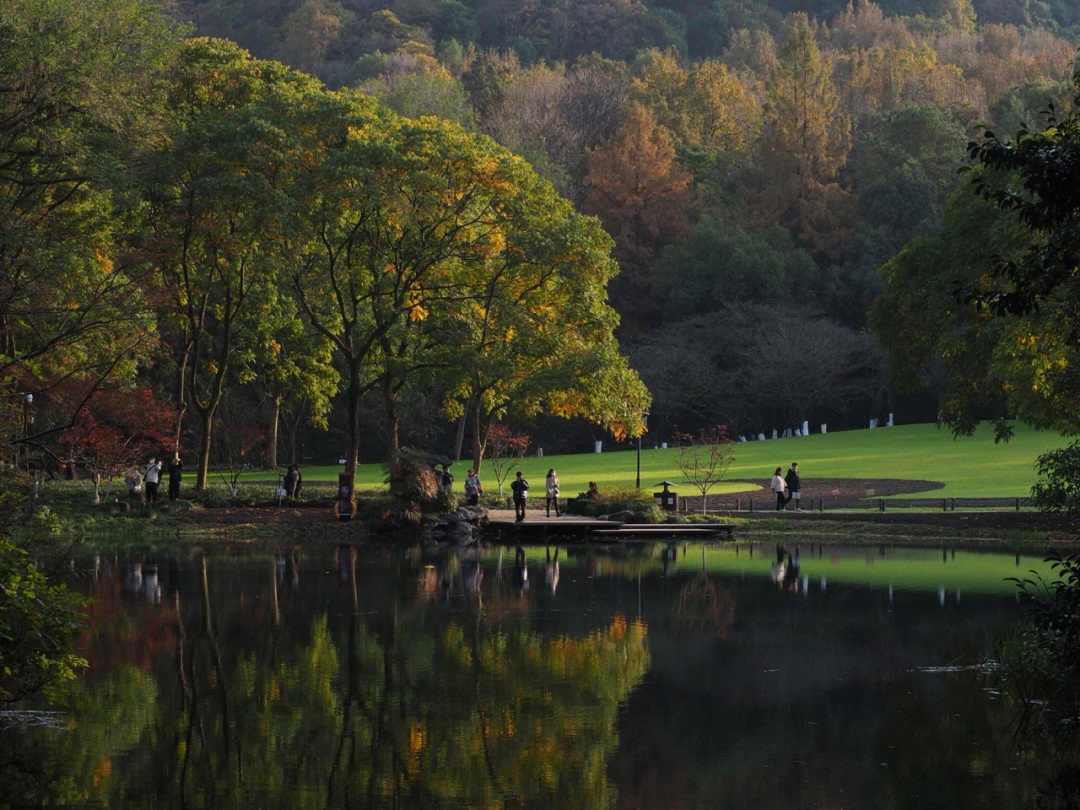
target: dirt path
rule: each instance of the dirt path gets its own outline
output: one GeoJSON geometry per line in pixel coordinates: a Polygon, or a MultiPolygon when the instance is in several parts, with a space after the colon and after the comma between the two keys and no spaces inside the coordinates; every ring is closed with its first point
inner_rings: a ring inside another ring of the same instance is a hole
{"type": "MultiPolygon", "coordinates": [[[[877,498],[903,494],[926,493],[926,497],[932,497],[932,491],[946,486],[943,482],[928,480],[884,479],[805,478],[801,480],[801,496],[803,500],[825,498],[825,508],[852,508],[865,505],[866,498],[877,498]]],[[[724,483],[746,483],[747,491],[708,496],[709,509],[723,509],[732,508],[737,497],[745,504],[747,498],[754,498],[755,506],[775,503],[775,495],[769,490],[769,479],[735,479],[724,483]]],[[[692,495],[684,487],[683,498],[693,508],[701,509],[701,497],[692,495]]]]}

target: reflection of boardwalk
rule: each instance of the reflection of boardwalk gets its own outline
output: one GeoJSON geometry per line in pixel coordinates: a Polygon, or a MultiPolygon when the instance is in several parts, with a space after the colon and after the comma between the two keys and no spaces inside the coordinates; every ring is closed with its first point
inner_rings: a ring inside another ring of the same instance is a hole
{"type": "Polygon", "coordinates": [[[610,542],[674,538],[687,539],[709,539],[719,537],[731,538],[732,526],[719,524],[625,524],[621,522],[579,516],[547,517],[543,512],[531,511],[524,522],[516,523],[513,510],[490,510],[488,514],[488,534],[496,539],[506,541],[533,541],[541,539],[556,538],[575,541],[610,542]]]}

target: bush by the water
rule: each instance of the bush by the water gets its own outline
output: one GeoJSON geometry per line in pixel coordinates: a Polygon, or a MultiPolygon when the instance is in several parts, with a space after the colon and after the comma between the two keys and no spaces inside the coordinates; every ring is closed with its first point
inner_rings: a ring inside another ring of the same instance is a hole
{"type": "Polygon", "coordinates": [[[452,488],[443,488],[439,486],[438,474],[434,467],[434,458],[428,454],[408,448],[401,448],[394,451],[385,466],[387,475],[386,480],[392,498],[406,515],[420,515],[433,512],[448,512],[456,507],[456,500],[452,488]]]}
{"type": "Polygon", "coordinates": [[[658,523],[664,520],[665,514],[659,507],[650,493],[631,487],[610,489],[601,489],[599,497],[594,499],[582,498],[571,499],[566,502],[565,511],[571,514],[593,517],[616,515],[627,522],[636,523],[658,523]]]}
{"type": "Polygon", "coordinates": [[[1039,478],[1031,491],[1031,497],[1034,504],[1038,509],[1045,511],[1065,512],[1075,515],[1080,514],[1080,440],[1066,447],[1040,455],[1036,464],[1036,468],[1039,478]]]}
{"type": "Polygon", "coordinates": [[[1048,582],[1041,578],[1016,580],[1028,620],[1021,631],[1004,645],[1000,656],[1008,690],[1028,714],[1027,721],[1040,733],[1057,734],[1064,731],[1073,737],[1080,717],[1080,556],[1051,557],[1053,572],[1056,578],[1048,582]]]}

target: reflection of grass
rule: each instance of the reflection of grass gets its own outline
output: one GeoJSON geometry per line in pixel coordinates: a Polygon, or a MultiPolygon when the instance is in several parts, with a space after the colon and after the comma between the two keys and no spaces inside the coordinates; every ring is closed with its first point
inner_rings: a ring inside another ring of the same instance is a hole
{"type": "MultiPolygon", "coordinates": [[[[945,488],[926,492],[924,497],[999,497],[1026,496],[1035,479],[1033,467],[1037,455],[1064,444],[1060,435],[1016,425],[1016,436],[1007,444],[994,444],[992,427],[983,424],[973,437],[954,438],[948,431],[929,424],[842,432],[772,441],[739,443],[734,447],[737,458],[727,473],[727,479],[767,479],[775,468],[797,460],[805,478],[896,478],[944,481],[945,488]]],[[[593,453],[526,458],[523,470],[539,495],[547,469],[553,467],[559,472],[564,497],[586,489],[588,481],[595,480],[603,487],[634,485],[636,453],[630,450],[597,455],[593,453]]],[[[675,463],[678,450],[643,449],[641,456],[642,485],[651,490],[660,480],[683,481],[675,463]]],[[[381,486],[384,476],[380,465],[368,464],[358,468],[357,487],[381,486]]],[[[304,468],[305,480],[335,480],[341,468],[334,466],[304,468]]],[[[712,495],[747,490],[749,485],[725,482],[712,491],[712,495]]],[[[464,460],[452,466],[459,488],[470,461],[464,460]]],[[[249,473],[244,480],[276,480],[275,473],[249,473]]],[[[686,484],[679,485],[681,494],[693,494],[686,484]]]]}
{"type": "MultiPolygon", "coordinates": [[[[1006,578],[1028,576],[1032,570],[1045,574],[1050,568],[1040,557],[1021,556],[1018,563],[1013,555],[935,550],[888,547],[882,557],[876,549],[825,549],[819,557],[811,544],[801,546],[800,577],[805,576],[816,590],[823,578],[826,582],[882,587],[892,586],[897,589],[935,592],[944,587],[951,600],[955,593],[1012,594],[1016,587],[1006,578]]],[[[737,555],[733,548],[705,548],[705,567],[709,573],[767,578],[775,558],[773,546],[757,544],[752,559],[744,546],[737,555]]],[[[686,555],[681,555],[674,568],[688,573],[700,571],[702,564],[701,549],[691,547],[686,555]]],[[[793,553],[795,546],[789,542],[787,551],[793,553]]]]}
{"type": "MultiPolygon", "coordinates": [[[[804,542],[801,546],[800,577],[807,576],[815,590],[824,576],[826,582],[933,592],[944,586],[951,599],[955,593],[1012,594],[1016,589],[1007,577],[1028,577],[1033,570],[1045,576],[1050,569],[1040,556],[1021,556],[1018,565],[1015,555],[887,546],[882,557],[877,547],[824,547],[822,556],[818,556],[814,544],[804,542]]],[[[704,569],[707,574],[768,578],[775,558],[775,545],[755,543],[752,557],[747,547],[722,546],[677,543],[677,559],[669,566],[669,574],[698,574],[704,569]]],[[[564,568],[595,567],[605,576],[628,577],[658,573],[663,568],[660,556],[663,543],[635,548],[628,553],[610,549],[583,555],[560,554],[560,563],[564,568]]],[[[525,547],[528,564],[532,570],[546,562],[545,548],[541,546],[525,547]]],[[[514,558],[513,549],[503,549],[503,564],[507,574],[514,558]]],[[[499,549],[489,549],[484,565],[495,565],[499,549]]],[[[787,552],[794,553],[796,544],[790,540],[784,545],[787,552]]]]}

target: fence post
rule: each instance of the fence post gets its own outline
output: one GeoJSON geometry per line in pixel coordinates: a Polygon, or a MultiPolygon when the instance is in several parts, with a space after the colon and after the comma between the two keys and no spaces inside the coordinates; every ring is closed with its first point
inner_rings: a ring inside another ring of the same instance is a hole
{"type": "Polygon", "coordinates": [[[951,502],[951,507],[950,511],[955,511],[955,507],[956,509],[955,503],[956,499],[952,497],[951,502]]]}
{"type": "Polygon", "coordinates": [[[753,506],[753,500],[752,498],[748,498],[748,511],[752,513],[754,511],[753,506]]]}
{"type": "Polygon", "coordinates": [[[945,497],[942,500],[942,507],[943,511],[947,511],[948,507],[948,501],[945,497]]]}
{"type": "Polygon", "coordinates": [[[885,512],[885,502],[883,498],[882,498],[880,499],[879,500],[879,508],[881,512],[885,512]]]}
{"type": "Polygon", "coordinates": [[[823,510],[824,498],[822,497],[818,499],[818,510],[819,512],[823,512],[823,510]]]}
{"type": "Polygon", "coordinates": [[[736,497],[735,502],[735,510],[736,512],[741,511],[741,499],[736,497]]]}
{"type": "Polygon", "coordinates": [[[1015,500],[1015,509],[1016,511],[1020,511],[1020,499],[1018,496],[1015,500]]]}

